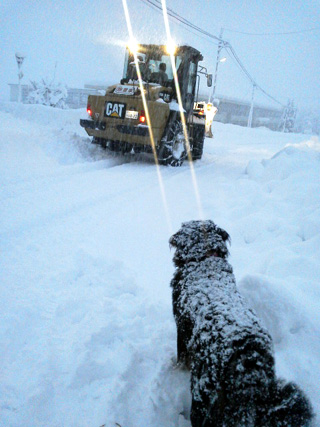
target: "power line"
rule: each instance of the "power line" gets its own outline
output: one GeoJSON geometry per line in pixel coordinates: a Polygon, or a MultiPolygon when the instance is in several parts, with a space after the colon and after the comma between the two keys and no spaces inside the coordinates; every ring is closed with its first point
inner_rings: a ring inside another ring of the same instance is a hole
{"type": "MultiPolygon", "coordinates": [[[[171,9],[167,8],[167,12],[170,17],[195,30],[203,34],[208,37],[213,39],[217,41],[223,41],[218,37],[206,31],[195,25],[178,14],[171,9]]],[[[162,6],[160,1],[158,0],[140,0],[144,3],[152,6],[157,9],[162,13],[162,6]]]]}
{"type": "MultiPolygon", "coordinates": [[[[159,11],[162,13],[162,9],[157,6],[158,5],[153,5],[153,3],[148,0],[139,0],[141,1],[154,10],[159,11]]],[[[184,28],[185,30],[198,37],[204,40],[207,40],[207,38],[205,38],[205,36],[198,34],[194,31],[188,28],[184,28]]],[[[180,26],[182,26],[186,23],[178,21],[175,23],[180,26]]],[[[213,41],[214,44],[218,45],[218,43],[217,41],[213,41]]]]}
{"type": "Polygon", "coordinates": [[[315,31],[319,31],[320,29],[320,27],[315,27],[317,28],[312,28],[304,30],[296,31],[284,32],[264,33],[252,33],[234,30],[226,28],[224,28],[224,30],[235,33],[253,36],[270,36],[285,35],[298,34],[315,31]]]}
{"type": "MultiPolygon", "coordinates": [[[[253,86],[258,89],[266,96],[278,104],[284,106],[281,102],[277,100],[271,95],[266,92],[255,80],[250,74],[236,53],[234,49],[230,43],[206,31],[187,20],[175,12],[171,9],[167,9],[168,15],[173,19],[213,40],[217,41],[222,44],[227,51],[229,48],[229,52],[234,58],[242,71],[250,81],[253,86]]],[[[140,0],[145,4],[162,13],[162,6],[160,0],[140,0]]]]}
{"type": "Polygon", "coordinates": [[[226,48],[230,50],[237,62],[243,71],[251,82],[253,86],[260,90],[264,95],[278,104],[282,106],[284,106],[282,103],[269,94],[258,84],[256,82],[253,78],[245,68],[240,59],[236,53],[233,48],[229,43],[226,47],[226,48]]]}

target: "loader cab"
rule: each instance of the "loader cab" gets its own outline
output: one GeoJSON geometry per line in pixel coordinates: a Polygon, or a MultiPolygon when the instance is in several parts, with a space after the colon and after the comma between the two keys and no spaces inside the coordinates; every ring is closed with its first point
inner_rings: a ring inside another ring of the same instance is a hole
{"type": "MultiPolygon", "coordinates": [[[[177,100],[176,90],[174,80],[174,74],[170,56],[165,45],[139,45],[137,51],[137,56],[142,79],[146,85],[157,85],[172,89],[170,100],[173,99],[177,100]]],[[[189,46],[180,46],[175,49],[174,58],[183,106],[187,113],[192,112],[195,96],[198,64],[203,58],[199,51],[189,46]]],[[[121,83],[127,83],[138,84],[138,75],[134,58],[134,54],[127,47],[126,51],[123,75],[121,83]]]]}

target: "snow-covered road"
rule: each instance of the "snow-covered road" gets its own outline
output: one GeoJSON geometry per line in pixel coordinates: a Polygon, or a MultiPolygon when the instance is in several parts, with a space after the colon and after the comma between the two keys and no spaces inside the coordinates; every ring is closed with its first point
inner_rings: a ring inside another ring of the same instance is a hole
{"type": "MultiPolygon", "coordinates": [[[[170,219],[168,223],[154,163],[149,159],[114,158],[91,144],[79,124],[79,117],[85,117],[85,110],[57,110],[41,106],[2,104],[0,108],[0,247],[1,251],[0,338],[0,426],[114,426],[117,422],[123,427],[165,427],[190,425],[179,413],[188,411],[190,402],[188,373],[175,368],[175,325],[172,317],[170,283],[173,271],[168,239],[184,220],[199,219],[199,211],[188,162],[180,168],[160,167],[170,219]]],[[[203,214],[228,231],[232,239],[230,260],[240,289],[274,337],[278,374],[299,384],[309,394],[319,419],[320,341],[320,253],[320,144],[317,138],[306,135],[282,134],[263,129],[249,129],[215,123],[215,139],[206,139],[204,159],[194,164],[203,214]]]]}

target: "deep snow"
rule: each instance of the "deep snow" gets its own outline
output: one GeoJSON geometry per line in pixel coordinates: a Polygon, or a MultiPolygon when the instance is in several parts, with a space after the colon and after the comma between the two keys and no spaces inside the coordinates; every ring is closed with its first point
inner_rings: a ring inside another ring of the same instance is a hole
{"type": "MultiPolygon", "coordinates": [[[[117,422],[123,427],[190,426],[179,413],[187,413],[190,403],[189,374],[176,368],[176,333],[172,312],[170,282],[174,269],[167,239],[184,221],[200,218],[188,162],[180,168],[160,167],[172,226],[167,223],[155,166],[149,158],[116,158],[91,145],[78,120],[86,116],[85,110],[58,110],[41,106],[31,106],[5,103],[0,105],[1,282],[0,315],[1,380],[0,385],[0,426],[114,426],[117,422]]],[[[319,420],[320,340],[319,288],[320,206],[320,143],[316,137],[272,132],[266,129],[252,129],[214,123],[214,139],[206,139],[204,158],[194,164],[204,216],[228,231],[232,239],[230,262],[233,266],[239,289],[262,320],[274,339],[278,375],[297,382],[310,396],[319,420]]]]}

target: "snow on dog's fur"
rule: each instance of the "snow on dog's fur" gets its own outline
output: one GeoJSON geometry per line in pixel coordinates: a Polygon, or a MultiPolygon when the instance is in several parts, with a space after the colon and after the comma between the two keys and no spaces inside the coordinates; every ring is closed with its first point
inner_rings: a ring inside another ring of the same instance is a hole
{"type": "Polygon", "coordinates": [[[173,258],[176,269],[171,285],[173,290],[173,311],[177,327],[177,344],[178,362],[185,364],[191,371],[191,386],[192,398],[191,419],[193,427],[249,426],[293,426],[308,426],[312,417],[312,410],[309,402],[301,390],[294,384],[277,381],[275,376],[273,351],[271,337],[261,325],[255,313],[247,307],[245,301],[238,292],[231,265],[227,262],[229,234],[209,221],[192,221],[183,223],[181,229],[170,238],[169,242],[176,250],[173,258]]]}

